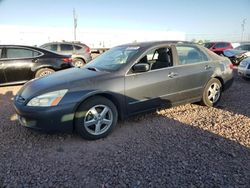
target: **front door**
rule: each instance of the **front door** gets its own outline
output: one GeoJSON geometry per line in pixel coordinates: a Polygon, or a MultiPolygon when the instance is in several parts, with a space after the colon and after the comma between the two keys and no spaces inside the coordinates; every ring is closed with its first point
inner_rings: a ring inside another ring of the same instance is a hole
{"type": "Polygon", "coordinates": [[[7,82],[18,82],[27,81],[33,78],[33,74],[31,70],[31,69],[33,65],[36,61],[37,60],[36,58],[39,54],[39,52],[24,48],[6,48],[6,55],[4,59],[4,64],[3,66],[7,82]]]}
{"type": "Polygon", "coordinates": [[[129,71],[125,77],[125,92],[127,107],[128,114],[131,115],[136,113],[150,110],[162,106],[170,106],[176,100],[173,94],[177,92],[176,87],[176,82],[175,67],[172,66],[172,56],[169,48],[164,48],[154,49],[147,53],[138,63],[148,63],[151,68],[149,71],[140,73],[134,73],[133,70],[129,71]]]}

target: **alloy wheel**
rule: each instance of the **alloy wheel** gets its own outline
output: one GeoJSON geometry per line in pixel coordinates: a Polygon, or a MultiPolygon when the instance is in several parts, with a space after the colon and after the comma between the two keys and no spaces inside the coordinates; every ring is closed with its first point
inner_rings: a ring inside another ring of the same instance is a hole
{"type": "Polygon", "coordinates": [[[87,111],[87,112],[84,119],[84,125],[88,133],[89,133],[93,135],[100,135],[107,131],[112,124],[113,122],[113,115],[112,111],[108,106],[104,105],[96,105],[87,111]]]}
{"type": "Polygon", "coordinates": [[[221,93],[221,88],[219,84],[217,83],[212,83],[209,88],[208,91],[208,97],[209,101],[213,104],[217,102],[219,100],[221,93]]]}

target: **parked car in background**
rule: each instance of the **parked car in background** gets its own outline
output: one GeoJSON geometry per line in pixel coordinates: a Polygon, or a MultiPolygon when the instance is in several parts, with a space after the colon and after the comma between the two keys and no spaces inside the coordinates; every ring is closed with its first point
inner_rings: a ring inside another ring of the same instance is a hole
{"type": "Polygon", "coordinates": [[[233,49],[224,50],[223,53],[223,55],[229,58],[234,65],[239,65],[242,60],[248,57],[250,57],[250,43],[248,44],[243,44],[233,49]]]}
{"type": "Polygon", "coordinates": [[[73,59],[73,62],[74,66],[79,67],[81,67],[87,63],[92,60],[90,48],[85,44],[78,42],[50,42],[52,43],[47,43],[42,45],[41,47],[49,50],[54,51],[58,53],[69,55],[71,55],[73,59]]]}
{"type": "Polygon", "coordinates": [[[227,49],[232,49],[233,47],[231,43],[229,42],[206,42],[208,43],[204,43],[204,47],[205,47],[219,55],[223,54],[223,51],[227,49]]]}
{"type": "Polygon", "coordinates": [[[90,139],[97,139],[105,137],[110,133],[117,123],[118,118],[123,119],[129,116],[163,107],[170,107],[185,103],[200,102],[204,105],[209,106],[213,106],[217,105],[221,97],[223,91],[231,85],[233,80],[233,72],[230,60],[226,57],[218,56],[202,46],[186,43],[162,41],[121,45],[113,48],[96,58],[82,68],[72,69],[57,73],[40,79],[34,80],[24,85],[22,89],[18,92],[14,100],[15,107],[21,125],[36,129],[51,131],[72,131],[74,128],[83,138],[90,139]]]}
{"type": "Polygon", "coordinates": [[[44,76],[60,70],[69,68],[73,67],[72,60],[70,56],[58,54],[44,49],[33,47],[28,46],[10,45],[0,45],[0,86],[6,85],[19,84],[24,83],[31,79],[44,76]]]}
{"type": "Polygon", "coordinates": [[[238,75],[244,77],[242,78],[246,78],[250,79],[250,57],[248,57],[241,61],[238,67],[238,75]]]}

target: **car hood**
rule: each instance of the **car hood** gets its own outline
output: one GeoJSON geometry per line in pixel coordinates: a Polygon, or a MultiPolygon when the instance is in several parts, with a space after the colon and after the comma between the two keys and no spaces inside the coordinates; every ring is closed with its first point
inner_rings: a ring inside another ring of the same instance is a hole
{"type": "Polygon", "coordinates": [[[26,99],[34,97],[45,93],[63,89],[69,89],[81,87],[82,88],[85,86],[94,85],[98,80],[102,79],[104,75],[110,74],[109,72],[97,71],[90,70],[83,68],[70,68],[70,69],[59,71],[51,75],[36,79],[34,79],[30,81],[23,86],[18,93],[18,95],[22,96],[22,98],[26,99]]]}
{"type": "Polygon", "coordinates": [[[224,50],[223,53],[226,57],[233,57],[239,55],[241,55],[247,52],[248,51],[241,50],[231,49],[227,49],[229,50],[224,50]]]}

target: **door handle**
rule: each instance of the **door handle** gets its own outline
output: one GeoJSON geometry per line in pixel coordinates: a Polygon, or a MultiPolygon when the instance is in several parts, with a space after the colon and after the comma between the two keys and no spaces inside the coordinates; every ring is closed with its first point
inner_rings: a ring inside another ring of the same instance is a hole
{"type": "Polygon", "coordinates": [[[168,77],[172,78],[179,75],[177,74],[179,73],[172,72],[171,71],[168,75],[168,77]]]}
{"type": "Polygon", "coordinates": [[[212,67],[208,65],[206,65],[205,68],[205,70],[211,69],[212,67]]]}
{"type": "Polygon", "coordinates": [[[32,62],[37,63],[38,61],[38,59],[34,58],[36,59],[32,59],[32,62]]]}

